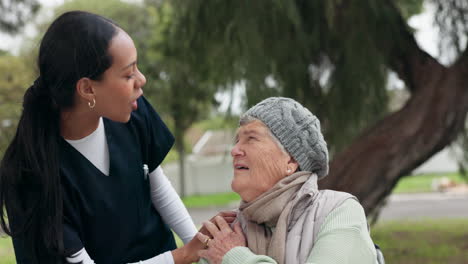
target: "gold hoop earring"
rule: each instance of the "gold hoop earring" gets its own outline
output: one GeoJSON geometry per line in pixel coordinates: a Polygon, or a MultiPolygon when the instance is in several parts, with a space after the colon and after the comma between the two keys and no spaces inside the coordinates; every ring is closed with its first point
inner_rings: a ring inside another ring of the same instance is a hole
{"type": "Polygon", "coordinates": [[[95,99],[93,97],[92,101],[92,105],[91,102],[88,102],[88,105],[90,109],[93,109],[95,107],[96,103],[95,99]]]}

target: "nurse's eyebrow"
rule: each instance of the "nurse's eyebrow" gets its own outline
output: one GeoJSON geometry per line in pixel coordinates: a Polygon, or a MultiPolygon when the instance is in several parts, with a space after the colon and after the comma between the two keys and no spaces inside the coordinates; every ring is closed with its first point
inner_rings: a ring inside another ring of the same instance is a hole
{"type": "Polygon", "coordinates": [[[132,66],[136,65],[137,61],[135,61],[131,63],[123,68],[122,67],[122,71],[132,66]]]}

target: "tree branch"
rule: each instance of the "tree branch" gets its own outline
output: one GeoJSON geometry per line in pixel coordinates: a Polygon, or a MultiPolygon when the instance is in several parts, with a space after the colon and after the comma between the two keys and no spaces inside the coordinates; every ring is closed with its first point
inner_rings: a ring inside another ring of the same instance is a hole
{"type": "Polygon", "coordinates": [[[464,51],[458,61],[452,67],[444,67],[432,57],[418,47],[406,24],[399,18],[400,27],[399,32],[404,35],[391,43],[384,43],[392,52],[390,67],[394,69],[407,84],[412,92],[411,97],[402,109],[387,116],[365,132],[359,137],[346,149],[335,156],[330,167],[330,175],[319,183],[320,188],[328,188],[352,193],[358,197],[367,212],[376,207],[385,197],[389,195],[400,178],[407,175],[433,155],[451,143],[464,128],[468,111],[468,90],[466,86],[468,82],[468,50],[464,51]]]}
{"type": "Polygon", "coordinates": [[[443,67],[445,67],[439,63],[430,55],[421,49],[417,43],[413,34],[398,9],[392,1],[383,1],[391,11],[395,13],[397,29],[397,32],[393,32],[393,35],[396,36],[395,40],[391,43],[379,43],[386,50],[390,50],[389,57],[388,55],[390,68],[395,71],[398,75],[405,83],[410,92],[415,92],[419,89],[424,89],[424,86],[420,86],[420,82],[426,82],[424,75],[431,71],[433,66],[436,65],[443,67]]]}

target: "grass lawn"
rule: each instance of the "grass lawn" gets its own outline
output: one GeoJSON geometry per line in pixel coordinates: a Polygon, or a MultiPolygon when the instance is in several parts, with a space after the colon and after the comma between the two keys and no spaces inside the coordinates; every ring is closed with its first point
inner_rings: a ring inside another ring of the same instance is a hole
{"type": "Polygon", "coordinates": [[[200,195],[188,196],[182,199],[184,203],[187,208],[203,207],[212,206],[222,206],[239,201],[240,201],[240,197],[237,193],[231,192],[223,193],[205,195],[200,195]]]}
{"type": "Polygon", "coordinates": [[[11,241],[12,240],[8,237],[2,237],[4,236],[0,237],[0,264],[12,264],[16,263],[13,252],[14,252],[13,249],[11,241]]]}
{"type": "MultiPolygon", "coordinates": [[[[439,264],[443,263],[458,264],[463,264],[468,263],[468,226],[465,219],[453,220],[434,220],[422,221],[400,222],[386,222],[378,224],[372,228],[372,235],[374,242],[378,244],[383,250],[387,263],[392,264],[439,264]]],[[[0,264],[10,264],[15,263],[11,243],[9,238],[0,238],[0,264]]],[[[180,239],[177,244],[181,244],[180,239]]]]}
{"type": "Polygon", "coordinates": [[[372,235],[374,242],[382,248],[387,263],[396,264],[450,264],[464,264],[468,263],[468,225],[466,219],[452,220],[435,220],[404,222],[386,222],[376,225],[372,230],[372,235]]]}

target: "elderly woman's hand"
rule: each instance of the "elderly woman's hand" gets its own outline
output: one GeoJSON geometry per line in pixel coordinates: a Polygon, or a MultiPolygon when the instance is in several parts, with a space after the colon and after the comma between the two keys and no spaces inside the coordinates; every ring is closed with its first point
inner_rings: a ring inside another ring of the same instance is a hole
{"type": "MultiPolygon", "coordinates": [[[[209,220],[209,222],[216,224],[215,220],[217,217],[221,217],[223,219],[229,224],[233,223],[235,220],[237,216],[237,212],[235,211],[222,211],[220,212],[209,220]]],[[[199,232],[205,235],[209,236],[211,235],[210,233],[205,226],[204,224],[200,229],[199,232]]]]}
{"type": "MultiPolygon", "coordinates": [[[[182,247],[176,249],[172,251],[173,258],[175,264],[190,263],[199,261],[198,251],[207,247],[203,242],[198,239],[194,237],[191,241],[182,247]]],[[[218,218],[223,219],[227,223],[232,223],[236,218],[237,213],[234,211],[222,211],[208,221],[214,225],[215,219],[218,218]]],[[[206,227],[203,225],[200,229],[198,234],[210,235],[210,233],[206,227]]]]}
{"type": "Polygon", "coordinates": [[[203,225],[209,232],[213,236],[212,240],[210,237],[199,232],[196,236],[199,240],[207,246],[207,250],[200,250],[198,253],[199,256],[206,259],[211,263],[220,264],[224,255],[230,250],[235,247],[242,246],[246,246],[246,240],[241,228],[239,222],[234,224],[234,230],[230,227],[228,223],[220,216],[216,216],[214,220],[216,224],[209,222],[204,222],[203,225]]]}

